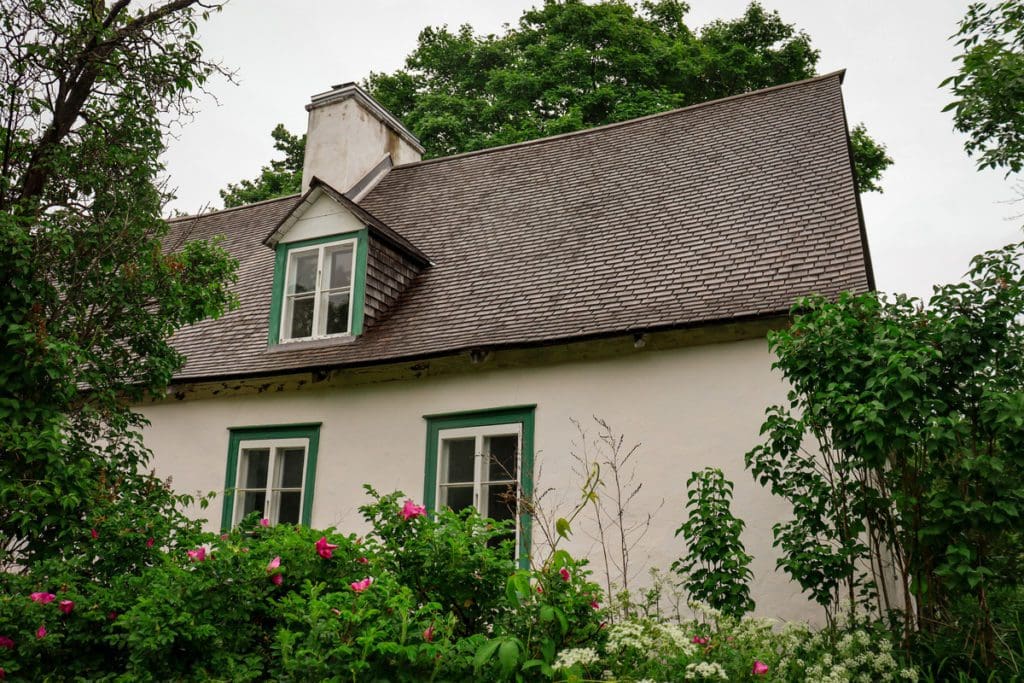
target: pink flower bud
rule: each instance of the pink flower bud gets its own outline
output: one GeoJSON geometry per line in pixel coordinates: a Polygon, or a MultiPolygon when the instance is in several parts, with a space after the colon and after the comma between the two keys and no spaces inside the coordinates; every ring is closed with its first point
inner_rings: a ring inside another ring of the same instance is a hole
{"type": "Polygon", "coordinates": [[[274,585],[280,586],[283,582],[283,574],[278,573],[271,576],[271,580],[274,585]]]}
{"type": "Polygon", "coordinates": [[[93,540],[94,540],[98,539],[99,535],[98,531],[94,528],[92,529],[91,530],[91,536],[93,540]]]}
{"type": "Polygon", "coordinates": [[[433,641],[434,637],[434,628],[433,624],[429,625],[423,632],[423,639],[428,643],[433,641]]]}
{"type": "Polygon", "coordinates": [[[14,640],[7,636],[0,636],[0,648],[8,649],[12,650],[15,646],[14,640]]]}
{"type": "Polygon", "coordinates": [[[154,544],[155,540],[153,537],[149,537],[146,542],[146,547],[148,548],[152,548],[154,544]]]}
{"type": "Polygon", "coordinates": [[[37,639],[43,639],[47,634],[47,630],[44,625],[40,625],[36,632],[37,639]]]}
{"type": "Polygon", "coordinates": [[[570,571],[564,567],[559,570],[559,573],[562,579],[567,582],[570,581],[571,577],[570,571]]]}
{"type": "Polygon", "coordinates": [[[74,608],[74,602],[70,600],[62,600],[59,604],[59,608],[62,613],[66,615],[70,614],[74,608]]]}
{"type": "Polygon", "coordinates": [[[266,570],[269,574],[275,570],[280,567],[281,561],[280,556],[275,556],[268,564],[266,570]]]}

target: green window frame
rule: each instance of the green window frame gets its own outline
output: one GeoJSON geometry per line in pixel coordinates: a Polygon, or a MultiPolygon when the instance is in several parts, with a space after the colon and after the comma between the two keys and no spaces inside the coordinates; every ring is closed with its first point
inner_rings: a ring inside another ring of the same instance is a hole
{"type": "MultiPolygon", "coordinates": [[[[536,405],[520,405],[514,406],[454,413],[425,415],[427,430],[423,503],[430,512],[437,508],[439,444],[443,431],[510,425],[519,425],[521,437],[519,468],[519,484],[523,497],[529,498],[533,493],[533,483],[535,413],[536,405]]],[[[518,554],[520,567],[528,568],[531,549],[531,535],[532,519],[528,513],[521,511],[518,518],[519,536],[518,554]]]]}
{"type": "Polygon", "coordinates": [[[246,442],[266,442],[296,440],[307,440],[306,448],[300,517],[300,524],[310,526],[317,465],[320,422],[299,424],[233,427],[229,429],[229,440],[223,501],[221,527],[223,533],[234,527],[235,495],[241,449],[246,442]]]}
{"type": "MultiPolygon", "coordinates": [[[[336,336],[356,336],[362,333],[364,321],[365,295],[368,243],[368,229],[360,230],[294,242],[278,243],[275,250],[275,262],[269,322],[269,345],[281,344],[281,330],[285,292],[285,281],[290,251],[355,239],[354,272],[350,303],[351,309],[351,327],[347,335],[336,336]]],[[[300,343],[306,340],[315,340],[325,337],[312,337],[285,341],[289,343],[300,343]]]]}

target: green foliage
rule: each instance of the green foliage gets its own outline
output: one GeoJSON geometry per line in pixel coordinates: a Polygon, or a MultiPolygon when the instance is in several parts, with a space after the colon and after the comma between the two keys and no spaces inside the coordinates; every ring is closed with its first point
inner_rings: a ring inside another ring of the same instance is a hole
{"type": "Polygon", "coordinates": [[[1024,168],[1024,4],[1019,0],[1005,0],[988,4],[977,2],[970,5],[954,37],[961,52],[955,59],[961,64],[959,72],[943,81],[939,86],[949,86],[955,98],[943,111],[953,110],[956,129],[968,135],[965,148],[969,155],[976,156],[978,168],[1002,168],[1015,173],[1024,168]]]}
{"type": "Polygon", "coordinates": [[[880,183],[881,174],[894,162],[886,152],[886,147],[874,140],[868,135],[864,124],[860,123],[854,126],[850,131],[850,141],[852,157],[854,164],[854,177],[858,193],[875,192],[883,193],[880,183]]]}
{"type": "Polygon", "coordinates": [[[960,595],[972,595],[976,615],[964,640],[976,648],[982,665],[993,668],[998,625],[992,621],[991,591],[1019,585],[1024,562],[1020,541],[1024,522],[1024,464],[1018,456],[1024,446],[1024,243],[976,256],[966,282],[936,288],[927,306],[904,296],[842,295],[836,303],[812,297],[797,304],[793,326],[770,337],[778,367],[792,387],[788,407],[773,406],[762,429],[768,440],[747,454],[748,465],[758,479],[794,505],[795,518],[775,526],[775,542],[784,552],[779,564],[821,603],[834,606],[841,595],[853,601],[872,597],[881,613],[899,608],[908,624],[932,632],[948,621],[952,602],[960,595]]]}
{"type": "Polygon", "coordinates": [[[471,680],[479,673],[485,680],[548,680],[556,650],[600,637],[600,613],[593,605],[600,593],[579,564],[561,550],[543,572],[516,570],[505,526],[472,513],[402,514],[400,492],[381,497],[371,490],[372,501],[361,509],[372,527],[364,537],[290,526],[262,527],[252,516],[231,533],[218,536],[191,529],[166,544],[159,530],[117,527],[109,520],[64,560],[38,560],[24,574],[0,573],[0,666],[10,680],[358,680],[471,680]],[[53,593],[53,601],[44,604],[31,600],[32,593],[53,593]],[[75,603],[66,614],[59,606],[66,599],[75,603]],[[4,637],[15,641],[8,650],[4,637]]]}
{"type": "MultiPolygon", "coordinates": [[[[580,0],[546,0],[542,6],[525,10],[517,23],[500,35],[477,36],[468,24],[453,32],[446,27],[426,27],[402,69],[389,74],[372,72],[362,85],[421,140],[430,158],[525,141],[620,121],[812,77],[819,57],[807,35],[753,1],[740,18],[714,21],[695,32],[683,22],[689,6],[678,0],[660,0],[633,5],[621,0],[585,3],[580,0]]],[[[279,126],[274,130],[275,147],[287,156],[264,167],[260,177],[220,191],[227,207],[297,192],[301,182],[303,140],[279,126]]],[[[879,177],[892,162],[883,145],[872,140],[861,123],[850,132],[858,191],[881,191],[879,177]]]]}
{"type": "Polygon", "coordinates": [[[241,206],[255,202],[293,194],[300,192],[304,159],[305,141],[306,135],[300,136],[290,133],[282,124],[278,124],[271,133],[274,143],[274,149],[284,154],[284,158],[271,161],[269,165],[263,167],[258,177],[252,180],[244,179],[236,184],[232,183],[219,192],[226,208],[241,206]]]}
{"type": "Polygon", "coordinates": [[[703,470],[693,472],[687,482],[687,497],[688,519],[676,531],[676,537],[682,535],[687,547],[687,554],[673,563],[672,567],[682,578],[682,585],[692,599],[706,603],[728,615],[737,618],[754,609],[754,601],[750,598],[749,583],[754,576],[749,567],[752,557],[747,554],[740,538],[744,525],[743,521],[733,516],[730,507],[732,497],[733,483],[725,478],[720,469],[707,467],[703,470]]]}
{"type": "Polygon", "coordinates": [[[16,3],[2,12],[0,26],[7,39],[0,48],[0,109],[5,113],[0,134],[0,433],[0,565],[78,554],[91,528],[107,525],[155,533],[163,543],[192,525],[182,514],[164,514],[178,506],[161,483],[143,472],[148,455],[138,434],[142,421],[126,407],[147,394],[160,394],[185,359],[167,341],[177,329],[221,312],[232,303],[233,260],[214,242],[164,244],[168,228],[160,214],[166,197],[158,185],[165,119],[188,111],[188,92],[217,72],[194,39],[199,11],[186,1],[129,10],[124,2],[113,5],[80,0],[57,3],[16,3]]]}
{"type": "Polygon", "coordinates": [[[0,370],[0,565],[74,554],[95,524],[129,519],[149,500],[155,505],[142,521],[161,527],[180,525],[186,533],[190,523],[179,514],[157,523],[159,513],[175,506],[161,484],[143,471],[149,456],[138,435],[143,421],[127,407],[150,392],[160,394],[184,360],[168,341],[180,327],[220,313],[232,304],[233,261],[215,241],[164,244],[168,229],[160,214],[167,198],[158,185],[165,121],[189,111],[189,92],[219,70],[204,60],[194,37],[199,12],[187,0],[132,10],[127,5],[77,0],[59,3],[18,2],[0,14],[0,27],[7,38],[0,47],[0,109],[5,112],[0,130],[0,370]]]}

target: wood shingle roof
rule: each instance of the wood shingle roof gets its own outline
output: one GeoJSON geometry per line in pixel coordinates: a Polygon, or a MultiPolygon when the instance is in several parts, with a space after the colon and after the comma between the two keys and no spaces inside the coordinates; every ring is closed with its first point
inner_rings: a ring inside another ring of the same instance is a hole
{"type": "Polygon", "coordinates": [[[796,298],[813,292],[829,296],[874,288],[854,183],[840,84],[841,72],[635,120],[541,140],[395,167],[359,204],[432,259],[358,338],[267,346],[274,254],[262,241],[300,199],[294,196],[172,222],[172,237],[225,235],[225,247],[239,260],[239,310],[179,331],[173,343],[189,358],[178,379],[193,380],[389,362],[476,349],[517,346],[777,315],[787,311],[796,298]]]}

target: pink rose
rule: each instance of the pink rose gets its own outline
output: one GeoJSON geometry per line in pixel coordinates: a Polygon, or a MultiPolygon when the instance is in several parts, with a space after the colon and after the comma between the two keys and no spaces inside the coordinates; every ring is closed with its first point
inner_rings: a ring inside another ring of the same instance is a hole
{"type": "Polygon", "coordinates": [[[36,592],[29,595],[30,599],[35,602],[41,604],[47,604],[53,601],[56,597],[54,594],[46,592],[36,592]]]}
{"type": "Polygon", "coordinates": [[[559,573],[562,579],[567,582],[570,581],[571,577],[570,571],[564,567],[559,570],[559,573]]]}
{"type": "Polygon", "coordinates": [[[324,559],[331,559],[333,551],[339,547],[328,542],[325,536],[323,536],[315,543],[316,552],[324,559]]]}
{"type": "Polygon", "coordinates": [[[275,556],[268,564],[266,570],[269,574],[275,570],[280,567],[281,560],[280,556],[275,556]]]}
{"type": "Polygon", "coordinates": [[[259,522],[259,524],[263,527],[269,527],[270,525],[270,520],[267,518],[261,518],[259,522]]]}
{"type": "Polygon", "coordinates": [[[201,562],[206,559],[206,548],[202,546],[196,549],[187,551],[187,555],[192,561],[201,562]]]}
{"type": "Polygon", "coordinates": [[[411,499],[407,499],[404,504],[400,514],[406,520],[426,515],[426,508],[420,505],[416,505],[411,499]]]}
{"type": "Polygon", "coordinates": [[[62,600],[59,604],[59,608],[62,613],[66,615],[70,614],[74,608],[74,602],[70,600],[62,600]]]}
{"type": "Polygon", "coordinates": [[[7,636],[0,636],[0,648],[9,649],[14,649],[15,645],[14,640],[7,636]]]}
{"type": "Polygon", "coordinates": [[[366,590],[372,585],[373,581],[373,577],[367,577],[362,580],[351,583],[350,586],[356,593],[360,593],[366,590]]]}
{"type": "Polygon", "coordinates": [[[596,601],[591,601],[590,606],[595,610],[599,610],[600,608],[600,604],[596,601]]]}
{"type": "Polygon", "coordinates": [[[36,632],[37,639],[42,639],[47,635],[47,631],[44,625],[40,625],[36,632]]]}
{"type": "Polygon", "coordinates": [[[759,676],[768,674],[769,668],[766,664],[759,660],[755,660],[754,665],[753,663],[752,673],[759,676]]]}
{"type": "Polygon", "coordinates": [[[152,548],[154,544],[155,540],[153,537],[149,537],[146,542],[146,547],[148,548],[152,548]]]}
{"type": "Polygon", "coordinates": [[[271,580],[274,585],[280,586],[283,582],[283,574],[278,573],[271,576],[271,580]]]}
{"type": "Polygon", "coordinates": [[[94,540],[98,539],[99,535],[98,531],[94,528],[92,528],[90,533],[93,540],[94,540]]]}
{"type": "Polygon", "coordinates": [[[691,641],[694,644],[703,645],[707,645],[709,641],[708,637],[703,637],[698,635],[694,635],[691,641]]]}

